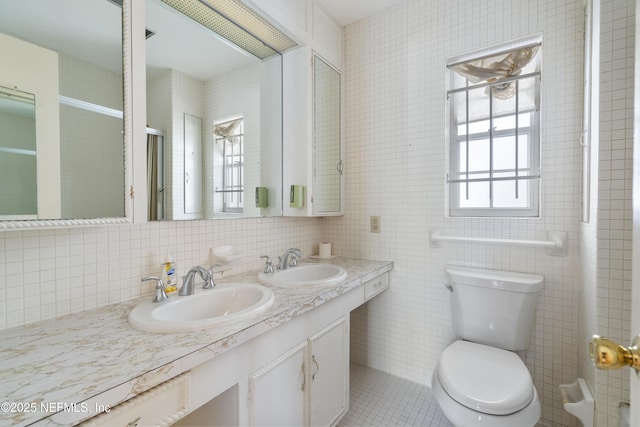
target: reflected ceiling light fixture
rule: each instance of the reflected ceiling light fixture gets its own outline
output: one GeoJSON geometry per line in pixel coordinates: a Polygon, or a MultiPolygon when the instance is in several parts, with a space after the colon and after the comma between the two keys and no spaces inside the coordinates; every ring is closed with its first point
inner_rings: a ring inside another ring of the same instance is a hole
{"type": "Polygon", "coordinates": [[[264,59],[298,45],[297,43],[240,0],[161,0],[165,3],[260,59],[264,59]]]}

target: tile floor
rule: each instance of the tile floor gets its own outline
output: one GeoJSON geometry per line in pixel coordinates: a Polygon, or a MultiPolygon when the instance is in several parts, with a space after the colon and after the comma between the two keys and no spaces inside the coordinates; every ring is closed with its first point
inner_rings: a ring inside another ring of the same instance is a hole
{"type": "Polygon", "coordinates": [[[440,410],[433,396],[430,388],[357,364],[351,363],[350,409],[339,423],[338,427],[391,426],[418,426],[441,427],[453,427],[440,410]]]}

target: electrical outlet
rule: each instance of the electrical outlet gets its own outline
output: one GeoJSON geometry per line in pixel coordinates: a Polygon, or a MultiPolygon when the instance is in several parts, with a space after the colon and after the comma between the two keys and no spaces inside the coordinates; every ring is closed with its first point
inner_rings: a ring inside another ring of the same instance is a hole
{"type": "Polygon", "coordinates": [[[373,233],[380,233],[381,231],[380,217],[378,216],[371,216],[370,219],[370,232],[373,233]]]}

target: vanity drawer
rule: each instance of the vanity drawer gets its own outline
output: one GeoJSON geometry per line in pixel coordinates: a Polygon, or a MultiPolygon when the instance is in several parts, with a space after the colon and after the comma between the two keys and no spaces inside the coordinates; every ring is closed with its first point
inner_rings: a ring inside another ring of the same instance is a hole
{"type": "Polygon", "coordinates": [[[368,281],[364,285],[364,297],[365,301],[371,298],[385,290],[389,288],[388,277],[388,273],[385,273],[368,281]]]}
{"type": "Polygon", "coordinates": [[[190,404],[190,372],[186,372],[122,403],[115,406],[109,410],[84,422],[81,426],[113,426],[132,427],[155,426],[167,426],[171,425],[188,413],[190,404]]]}

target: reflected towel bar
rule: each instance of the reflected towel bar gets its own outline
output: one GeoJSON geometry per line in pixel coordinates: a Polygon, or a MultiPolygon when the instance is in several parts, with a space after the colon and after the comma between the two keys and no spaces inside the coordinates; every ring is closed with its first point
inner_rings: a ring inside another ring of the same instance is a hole
{"type": "Polygon", "coordinates": [[[516,245],[547,248],[547,255],[565,256],[567,252],[567,232],[548,231],[547,236],[548,240],[530,240],[508,239],[473,237],[452,236],[442,235],[440,231],[436,230],[430,230],[429,235],[430,246],[436,248],[441,247],[440,242],[461,242],[480,243],[495,244],[516,245]]]}

